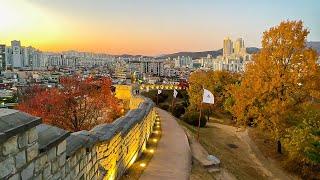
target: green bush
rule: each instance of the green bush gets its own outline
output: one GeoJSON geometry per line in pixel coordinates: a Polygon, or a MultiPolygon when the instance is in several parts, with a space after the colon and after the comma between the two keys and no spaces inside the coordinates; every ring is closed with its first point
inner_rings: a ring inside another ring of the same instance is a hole
{"type": "MultiPolygon", "coordinates": [[[[183,116],[182,120],[189,124],[194,126],[198,126],[199,118],[199,112],[191,111],[187,111],[183,116]]],[[[205,127],[207,122],[207,120],[203,114],[202,115],[200,121],[200,127],[205,127]]]]}
{"type": "Polygon", "coordinates": [[[179,104],[178,104],[174,106],[173,111],[171,107],[170,109],[172,113],[175,117],[180,118],[185,112],[185,107],[183,105],[179,104]]]}
{"type": "MultiPolygon", "coordinates": [[[[146,97],[150,98],[154,103],[157,103],[157,90],[152,90],[148,92],[142,92],[141,94],[146,97]]],[[[164,103],[166,100],[167,102],[168,96],[167,92],[163,91],[162,93],[158,95],[158,103],[161,104],[159,103],[164,103]]]]}
{"type": "Polygon", "coordinates": [[[168,111],[170,106],[167,104],[159,104],[159,108],[160,108],[164,110],[168,111]]]}
{"type": "Polygon", "coordinates": [[[305,106],[303,111],[298,113],[294,112],[293,114],[289,116],[291,122],[295,122],[297,124],[286,129],[286,134],[283,140],[283,143],[287,153],[288,159],[285,163],[286,167],[296,172],[298,172],[302,175],[303,179],[317,179],[317,177],[320,177],[320,140],[320,112],[318,109],[311,106],[305,106]]]}
{"type": "MultiPolygon", "coordinates": [[[[158,102],[161,103],[165,102],[167,100],[168,96],[167,94],[162,93],[158,95],[158,102]]],[[[156,97],[155,96],[155,98],[156,98],[156,97]]]]}

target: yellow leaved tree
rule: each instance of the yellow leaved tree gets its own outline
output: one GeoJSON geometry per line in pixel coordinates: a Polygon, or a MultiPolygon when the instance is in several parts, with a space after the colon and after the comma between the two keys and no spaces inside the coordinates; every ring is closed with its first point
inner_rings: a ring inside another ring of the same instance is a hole
{"type": "Polygon", "coordinates": [[[227,88],[230,84],[234,84],[238,81],[240,76],[239,74],[225,71],[215,71],[209,70],[211,71],[199,71],[193,72],[189,78],[189,87],[187,91],[188,92],[189,100],[190,104],[188,108],[189,111],[199,111],[200,105],[202,101],[203,89],[204,88],[208,90],[213,93],[215,100],[214,105],[208,104],[202,104],[202,109],[204,113],[208,116],[214,111],[224,111],[224,103],[227,97],[227,88]]]}
{"type": "Polygon", "coordinates": [[[258,126],[270,132],[272,136],[278,143],[278,152],[281,153],[281,140],[287,128],[294,124],[287,115],[294,113],[304,105],[312,102],[314,98],[319,98],[319,77],[320,73],[316,61],[317,55],[315,51],[306,47],[306,38],[309,32],[303,25],[302,21],[285,21],[279,25],[270,29],[263,34],[262,45],[261,49],[253,58],[253,62],[246,67],[246,71],[240,84],[231,86],[230,92],[234,101],[230,109],[240,125],[249,125],[258,126]]]}

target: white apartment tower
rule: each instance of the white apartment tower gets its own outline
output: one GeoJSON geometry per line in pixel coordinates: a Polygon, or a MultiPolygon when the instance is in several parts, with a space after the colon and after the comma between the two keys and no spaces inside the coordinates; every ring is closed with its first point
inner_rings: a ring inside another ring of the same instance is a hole
{"type": "Polygon", "coordinates": [[[18,68],[23,67],[22,56],[21,45],[20,41],[13,40],[12,42],[11,40],[12,54],[12,65],[14,68],[18,68]]]}
{"type": "Polygon", "coordinates": [[[238,38],[235,42],[234,47],[234,52],[236,55],[240,55],[243,51],[244,47],[245,49],[244,40],[242,38],[238,38]]]}
{"type": "Polygon", "coordinates": [[[233,44],[230,38],[228,37],[229,38],[225,38],[223,42],[223,56],[228,56],[232,54],[233,50],[233,44]]]}

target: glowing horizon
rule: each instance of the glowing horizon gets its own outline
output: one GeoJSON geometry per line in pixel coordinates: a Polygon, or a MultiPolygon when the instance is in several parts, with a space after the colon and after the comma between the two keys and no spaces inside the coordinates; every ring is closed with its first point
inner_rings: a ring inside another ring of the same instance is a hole
{"type": "Polygon", "coordinates": [[[60,0],[51,1],[47,0],[0,0],[0,16],[3,17],[0,26],[0,44],[10,45],[11,40],[20,40],[23,46],[32,46],[43,51],[50,51],[57,52],[71,50],[112,54],[130,54],[153,55],[172,53],[182,51],[200,51],[221,49],[224,36],[230,36],[233,40],[241,36],[248,47],[252,46],[259,47],[262,33],[266,30],[284,20],[303,20],[305,26],[310,29],[308,40],[320,40],[320,27],[316,25],[320,20],[320,13],[317,9],[320,5],[320,1],[312,0],[308,1],[290,0],[256,2],[252,0],[243,0],[230,3],[220,0],[204,0],[196,1],[186,0],[182,2],[178,0],[154,0],[150,1],[142,0],[135,0],[135,2],[128,0],[119,1],[115,0],[97,0],[93,3],[85,0],[70,0],[66,1],[60,0]]]}

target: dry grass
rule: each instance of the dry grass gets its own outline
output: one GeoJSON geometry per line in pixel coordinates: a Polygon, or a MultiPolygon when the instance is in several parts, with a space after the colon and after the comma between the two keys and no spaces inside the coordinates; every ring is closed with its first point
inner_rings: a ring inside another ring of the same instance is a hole
{"type": "Polygon", "coordinates": [[[282,164],[279,162],[284,160],[284,156],[277,153],[277,144],[268,134],[261,130],[257,128],[251,128],[249,132],[249,135],[251,139],[252,139],[259,149],[263,155],[264,156],[270,158],[271,158],[279,163],[277,164],[282,164]]]}
{"type": "MultiPolygon", "coordinates": [[[[201,128],[200,135],[200,142],[209,153],[214,155],[218,157],[221,161],[221,168],[224,169],[234,177],[237,179],[250,180],[262,179],[266,179],[260,169],[256,168],[256,164],[250,160],[249,155],[247,148],[235,135],[229,134],[216,127],[208,127],[204,128],[201,128]],[[237,148],[232,148],[227,145],[229,144],[233,144],[237,146],[237,148]]],[[[191,177],[212,176],[212,179],[218,179],[221,175],[218,173],[212,173],[206,174],[204,169],[201,169],[201,166],[195,165],[193,169],[191,177]]],[[[196,128],[185,123],[181,121],[180,124],[185,127],[188,128],[191,133],[196,134],[196,128]]]]}
{"type": "Polygon", "coordinates": [[[193,159],[193,162],[190,176],[190,180],[211,180],[215,179],[213,173],[210,173],[201,166],[201,165],[197,160],[193,159]]]}

